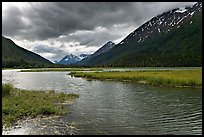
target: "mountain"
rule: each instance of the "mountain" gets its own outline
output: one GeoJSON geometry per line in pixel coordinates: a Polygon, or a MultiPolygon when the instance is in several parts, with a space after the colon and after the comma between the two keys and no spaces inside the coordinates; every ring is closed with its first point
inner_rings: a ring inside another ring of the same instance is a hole
{"type": "Polygon", "coordinates": [[[56,63],[59,64],[67,64],[65,65],[70,64],[75,64],[85,58],[89,56],[89,54],[82,54],[78,56],[72,54],[68,54],[70,55],[67,55],[64,57],[58,62],[56,63]]]}
{"type": "Polygon", "coordinates": [[[57,61],[55,59],[54,64],[57,64],[59,62],[57,61]]]}
{"type": "Polygon", "coordinates": [[[87,58],[86,58],[79,62],[80,65],[88,64],[86,63],[89,62],[91,60],[93,59],[91,58],[94,58],[104,53],[109,51],[111,49],[117,44],[113,43],[115,42],[109,41],[105,44],[99,49],[87,58]]]}
{"type": "Polygon", "coordinates": [[[142,25],[131,33],[124,39],[119,43],[107,52],[100,55],[92,58],[87,61],[85,65],[96,66],[144,66],[142,67],[149,66],[202,66],[202,2],[199,2],[194,5],[190,7],[183,7],[171,10],[167,12],[161,14],[153,18],[142,25]]]}
{"type": "Polygon", "coordinates": [[[57,64],[75,64],[75,63],[80,61],[81,59],[77,56],[72,54],[68,54],[70,55],[67,55],[60,60],[57,64]]]}
{"type": "Polygon", "coordinates": [[[79,57],[81,60],[90,56],[90,54],[80,54],[79,57]]]}
{"type": "Polygon", "coordinates": [[[93,52],[95,53],[90,56],[93,57],[94,57],[99,55],[108,51],[116,45],[116,44],[111,41],[108,41],[107,43],[103,45],[100,49],[95,52],[93,52]]]}
{"type": "Polygon", "coordinates": [[[20,47],[14,43],[11,39],[5,38],[3,35],[2,37],[2,68],[6,67],[10,68],[11,67],[17,67],[21,68],[28,67],[43,67],[47,65],[52,64],[50,61],[33,52],[32,52],[21,47],[20,47]]]}

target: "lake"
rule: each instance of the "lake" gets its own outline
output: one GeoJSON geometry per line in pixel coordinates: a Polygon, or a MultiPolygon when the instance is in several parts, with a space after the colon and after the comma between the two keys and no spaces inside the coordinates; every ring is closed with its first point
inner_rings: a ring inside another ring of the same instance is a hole
{"type": "Polygon", "coordinates": [[[88,80],[80,78],[76,78],[66,75],[70,72],[18,72],[15,70],[2,70],[2,82],[13,84],[15,87],[23,89],[46,90],[55,90],[56,92],[77,93],[81,96],[72,103],[66,107],[70,110],[70,114],[58,117],[21,121],[18,126],[13,127],[8,131],[4,131],[3,134],[72,134],[76,135],[85,134],[92,134],[119,135],[123,134],[140,135],[150,135],[154,134],[158,135],[175,134],[184,135],[189,134],[198,135],[202,135],[202,89],[188,88],[173,88],[148,86],[146,85],[128,82],[101,81],[97,80],[88,80]]]}

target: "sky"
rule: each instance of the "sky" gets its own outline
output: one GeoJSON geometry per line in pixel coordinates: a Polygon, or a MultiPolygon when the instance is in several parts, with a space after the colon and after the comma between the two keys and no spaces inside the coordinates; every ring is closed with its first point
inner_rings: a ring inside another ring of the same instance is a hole
{"type": "Polygon", "coordinates": [[[107,42],[112,41],[117,44],[125,38],[128,34],[132,32],[144,23],[152,18],[169,10],[176,8],[188,6],[192,6],[196,2],[2,2],[2,35],[13,40],[17,45],[38,54],[47,59],[53,62],[58,61],[68,54],[80,55],[81,54],[92,54],[107,42]]]}

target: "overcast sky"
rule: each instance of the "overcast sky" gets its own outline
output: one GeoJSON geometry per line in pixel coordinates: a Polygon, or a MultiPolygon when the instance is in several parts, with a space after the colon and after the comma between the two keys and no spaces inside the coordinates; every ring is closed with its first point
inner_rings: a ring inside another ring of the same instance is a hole
{"type": "Polygon", "coordinates": [[[18,45],[24,48],[39,54],[52,62],[56,60],[58,61],[66,55],[71,53],[77,55],[84,53],[90,54],[94,52],[102,46],[108,41],[112,41],[117,44],[129,34],[151,18],[174,8],[188,6],[192,6],[196,2],[113,2],[115,3],[107,2],[66,2],[68,3],[61,2],[57,3],[37,2],[33,3],[17,2],[2,2],[2,35],[13,40],[18,45]]]}

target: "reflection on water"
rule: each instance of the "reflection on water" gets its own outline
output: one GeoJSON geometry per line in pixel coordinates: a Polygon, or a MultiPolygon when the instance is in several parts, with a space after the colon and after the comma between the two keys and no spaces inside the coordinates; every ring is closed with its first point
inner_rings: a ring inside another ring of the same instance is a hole
{"type": "Polygon", "coordinates": [[[3,71],[2,80],[4,82],[11,82],[15,87],[27,89],[44,89],[49,90],[51,89],[60,92],[75,93],[79,93],[80,97],[71,105],[67,106],[71,112],[69,115],[46,119],[36,120],[29,120],[20,123],[20,128],[16,128],[6,133],[11,134],[87,134],[202,134],[202,89],[178,88],[152,87],[134,83],[128,83],[108,81],[100,81],[94,80],[88,81],[81,78],[75,78],[65,75],[69,72],[9,72],[3,71]]]}

